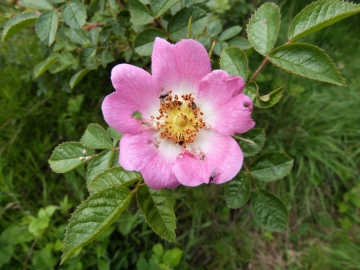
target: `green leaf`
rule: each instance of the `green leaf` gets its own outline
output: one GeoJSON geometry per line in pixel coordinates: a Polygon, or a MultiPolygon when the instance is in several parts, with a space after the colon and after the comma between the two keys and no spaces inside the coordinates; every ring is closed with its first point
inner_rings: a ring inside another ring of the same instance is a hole
{"type": "Polygon", "coordinates": [[[142,178],[140,173],[133,171],[127,171],[120,167],[111,168],[104,171],[95,176],[88,184],[88,188],[91,194],[96,192],[100,190],[116,186],[127,186],[132,184],[138,181],[142,178]]]}
{"type": "Polygon", "coordinates": [[[273,194],[265,190],[259,189],[253,193],[251,200],[252,200],[252,208],[255,220],[260,226],[268,230],[273,231],[279,232],[283,231],[286,227],[289,220],[289,216],[287,208],[283,202],[277,197],[273,194]]]}
{"type": "Polygon", "coordinates": [[[107,64],[114,62],[115,60],[114,56],[112,52],[107,50],[103,50],[101,54],[101,58],[100,56],[102,66],[104,67],[102,68],[106,68],[107,64]]]}
{"type": "Polygon", "coordinates": [[[130,0],[128,1],[129,5],[129,9],[131,18],[130,17],[130,22],[134,24],[135,25],[144,25],[149,23],[153,21],[153,17],[151,11],[143,4],[139,1],[137,0],[130,0]]]}
{"type": "Polygon", "coordinates": [[[211,21],[207,24],[206,30],[207,34],[211,36],[212,37],[216,37],[222,30],[222,23],[220,19],[216,19],[211,21]]]}
{"type": "Polygon", "coordinates": [[[36,22],[35,27],[38,36],[42,42],[49,46],[54,42],[58,26],[59,21],[58,12],[55,10],[51,11],[46,11],[42,13],[36,22]]]}
{"type": "Polygon", "coordinates": [[[193,7],[183,8],[172,17],[169,22],[168,26],[168,30],[171,39],[177,41],[186,38],[188,33],[188,24],[191,16],[191,21],[192,19],[190,38],[195,37],[201,34],[204,30],[207,24],[208,16],[206,12],[202,9],[193,7]]]}
{"type": "Polygon", "coordinates": [[[289,28],[288,32],[288,36],[289,40],[294,41],[320,30],[328,26],[346,18],[360,12],[360,5],[349,2],[336,0],[325,0],[321,1],[317,1],[312,3],[303,9],[300,13],[296,15],[289,28]]]}
{"type": "Polygon", "coordinates": [[[259,180],[268,182],[277,180],[282,178],[290,172],[293,165],[293,159],[287,155],[283,153],[279,152],[271,152],[263,155],[259,157],[255,160],[253,162],[250,166],[250,172],[253,177],[259,180]]]}
{"type": "Polygon", "coordinates": [[[93,149],[112,149],[112,143],[111,139],[107,133],[106,133],[105,129],[98,124],[89,124],[84,134],[81,139],[81,143],[82,143],[86,146],[93,149]]]}
{"type": "Polygon", "coordinates": [[[258,84],[257,86],[256,82],[249,82],[251,83],[247,83],[242,93],[250,97],[253,102],[254,102],[255,99],[258,95],[258,84]]]}
{"type": "Polygon", "coordinates": [[[288,72],[292,73],[312,79],[332,83],[338,85],[343,85],[345,84],[344,80],[339,73],[334,63],[324,51],[314,45],[297,43],[295,44],[286,44],[275,49],[270,55],[269,59],[272,63],[288,72]]]}
{"type": "Polygon", "coordinates": [[[235,138],[239,145],[244,155],[244,157],[248,157],[256,155],[262,148],[265,142],[265,133],[264,129],[256,128],[254,128],[243,134],[241,134],[241,138],[243,138],[246,140],[237,139],[235,136],[235,138]],[[247,140],[249,140],[253,142],[253,143],[246,141],[247,140]]]}
{"type": "Polygon", "coordinates": [[[223,31],[219,37],[219,41],[225,41],[237,35],[241,32],[242,28],[241,26],[233,26],[223,31]]]}
{"type": "Polygon", "coordinates": [[[274,46],[277,39],[278,34],[280,26],[280,11],[278,7],[272,3],[266,3],[261,6],[252,16],[250,20],[247,28],[247,32],[249,41],[256,51],[265,56],[269,54],[274,46]]]}
{"type": "Polygon", "coordinates": [[[225,70],[230,76],[241,76],[246,82],[248,75],[248,62],[247,58],[245,54],[240,48],[234,47],[229,47],[222,51],[220,55],[220,65],[221,69],[225,70]]]}
{"type": "Polygon", "coordinates": [[[57,53],[53,53],[45,60],[37,64],[34,68],[34,77],[36,78],[42,74],[47,70],[58,60],[59,54],[57,53]]]}
{"type": "Polygon", "coordinates": [[[35,23],[39,15],[34,13],[25,13],[23,14],[22,14],[12,18],[8,21],[6,23],[3,30],[2,35],[2,41],[4,41],[8,38],[19,32],[21,30],[35,23]]]}
{"type": "Polygon", "coordinates": [[[161,16],[162,15],[174,5],[178,0],[151,0],[151,8],[156,18],[161,16]]]}
{"type": "Polygon", "coordinates": [[[90,42],[84,30],[80,29],[70,29],[70,30],[67,34],[67,35],[71,41],[77,44],[84,45],[88,44],[90,42]]]}
{"type": "Polygon", "coordinates": [[[127,188],[121,187],[114,187],[112,188],[106,189],[94,194],[85,201],[80,204],[80,205],[73,214],[71,218],[65,234],[63,254],[61,264],[63,263],[79,249],[94,240],[110,226],[121,214],[126,208],[130,202],[133,194],[127,188]]]}
{"type": "Polygon", "coordinates": [[[69,2],[62,7],[62,16],[65,21],[66,24],[71,28],[77,29],[81,29],[85,23],[87,15],[86,14],[86,10],[84,6],[80,1],[76,0],[70,0],[69,2]]]}
{"type": "Polygon", "coordinates": [[[53,9],[53,5],[47,0],[22,0],[18,3],[21,5],[30,8],[40,10],[51,10],[53,9]]]}
{"type": "Polygon", "coordinates": [[[160,37],[166,39],[166,35],[162,30],[156,29],[146,29],[140,33],[136,38],[134,44],[134,48],[135,50],[139,55],[148,56],[152,54],[154,42],[156,37],[160,37]]]}
{"type": "Polygon", "coordinates": [[[176,224],[175,222],[176,218],[173,209],[172,203],[166,191],[167,190],[153,190],[149,188],[145,185],[137,187],[137,198],[138,204],[146,220],[149,225],[160,237],[164,238],[169,241],[175,241],[175,232],[176,224]]]}
{"type": "Polygon", "coordinates": [[[67,142],[61,144],[57,147],[56,147],[51,156],[49,160],[50,166],[54,172],[63,173],[68,171],[78,166],[79,165],[84,163],[93,158],[95,153],[92,149],[86,147],[78,142],[67,142]]]}
{"type": "Polygon", "coordinates": [[[102,172],[112,167],[111,157],[113,157],[115,153],[113,151],[107,150],[106,150],[97,155],[91,162],[88,167],[87,173],[86,175],[87,183],[88,183],[96,176],[102,172]]]}
{"type": "Polygon", "coordinates": [[[94,63],[95,58],[96,54],[96,48],[92,47],[85,47],[81,52],[80,56],[80,60],[83,66],[88,66],[94,63]]]}
{"type": "Polygon", "coordinates": [[[89,69],[85,68],[79,71],[71,77],[70,82],[70,86],[72,90],[86,75],[89,71],[89,69]]]}
{"type": "Polygon", "coordinates": [[[118,140],[122,140],[121,139],[123,136],[124,135],[120,133],[111,127],[108,127],[107,132],[111,138],[118,140]]]}
{"type": "Polygon", "coordinates": [[[254,105],[257,107],[265,109],[273,106],[277,103],[278,103],[282,96],[284,91],[284,87],[283,86],[279,88],[274,90],[268,94],[261,96],[257,96],[255,99],[254,105]]]}
{"type": "Polygon", "coordinates": [[[242,206],[249,200],[251,191],[251,182],[249,176],[246,172],[240,172],[234,179],[229,182],[228,181],[225,185],[225,199],[228,207],[231,208],[239,208],[242,206]]]}

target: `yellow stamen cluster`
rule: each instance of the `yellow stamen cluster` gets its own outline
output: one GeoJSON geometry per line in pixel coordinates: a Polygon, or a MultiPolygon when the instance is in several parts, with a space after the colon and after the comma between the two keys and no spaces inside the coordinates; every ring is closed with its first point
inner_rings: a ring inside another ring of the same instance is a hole
{"type": "Polygon", "coordinates": [[[193,142],[200,129],[205,127],[206,123],[200,118],[203,114],[197,106],[191,93],[183,95],[179,98],[178,95],[172,96],[170,91],[165,95],[160,96],[160,102],[159,117],[150,116],[156,124],[156,128],[161,131],[160,138],[165,138],[173,140],[175,144],[183,145],[181,146],[186,149],[186,144],[193,142]]]}

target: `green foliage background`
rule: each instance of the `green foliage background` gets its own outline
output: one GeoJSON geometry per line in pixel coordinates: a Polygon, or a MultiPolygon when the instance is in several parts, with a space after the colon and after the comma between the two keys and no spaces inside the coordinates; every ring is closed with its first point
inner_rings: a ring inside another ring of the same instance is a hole
{"type": "MultiPolygon", "coordinates": [[[[255,225],[249,205],[232,211],[226,207],[222,188],[213,185],[190,188],[179,187],[172,193],[178,222],[176,243],[161,240],[146,224],[134,204],[94,243],[83,248],[76,256],[59,267],[64,232],[70,215],[78,204],[87,197],[84,166],[63,175],[52,173],[47,161],[56,145],[64,141],[77,141],[88,124],[94,122],[105,125],[100,108],[103,98],[113,90],[109,78],[111,65],[91,72],[72,91],[68,83],[75,71],[67,71],[54,74],[46,73],[34,79],[33,68],[49,54],[49,49],[40,42],[32,29],[26,29],[1,44],[0,73],[0,269],[250,269],[351,269],[360,269],[359,206],[360,184],[359,180],[360,148],[360,114],[359,75],[360,41],[358,37],[360,18],[355,16],[303,39],[323,48],[334,59],[347,83],[347,87],[338,87],[293,76],[268,65],[258,77],[259,89],[273,89],[284,84],[286,91],[280,102],[269,110],[256,109],[253,114],[258,127],[265,127],[267,136],[266,151],[283,150],[295,159],[293,172],[282,181],[266,184],[267,189],[280,196],[290,210],[290,225],[284,233],[271,233],[255,225]]],[[[217,13],[226,28],[243,21],[244,28],[248,15],[262,2],[211,1],[219,11],[218,5],[225,9],[231,7],[226,15],[217,13]]],[[[278,1],[284,21],[290,22],[295,14],[304,7],[306,1],[278,1]]],[[[145,57],[133,56],[132,64],[145,65],[150,61],[145,57]]],[[[249,64],[254,71],[261,61],[260,57],[249,64]]],[[[286,29],[281,30],[279,43],[285,43],[286,29]]]]}

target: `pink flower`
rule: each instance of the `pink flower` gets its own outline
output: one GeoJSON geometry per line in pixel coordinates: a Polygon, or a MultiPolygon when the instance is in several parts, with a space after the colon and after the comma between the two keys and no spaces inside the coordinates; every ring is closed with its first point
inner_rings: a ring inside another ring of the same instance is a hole
{"type": "Polygon", "coordinates": [[[252,100],[241,92],[244,87],[244,79],[238,76],[229,76],[225,71],[217,70],[211,71],[211,66],[207,51],[202,44],[194,40],[183,40],[174,45],[160,38],[156,38],[152,56],[152,75],[140,68],[126,64],[117,65],[112,71],[111,80],[116,91],[105,98],[102,105],[102,110],[106,121],[111,127],[124,134],[120,144],[120,164],[124,169],[140,171],[147,185],[152,189],[173,188],[181,184],[187,186],[195,186],[205,183],[213,183],[220,184],[230,180],[238,173],[242,166],[243,160],[243,155],[238,143],[230,136],[236,133],[243,133],[254,127],[255,123],[251,118],[252,100]]]}

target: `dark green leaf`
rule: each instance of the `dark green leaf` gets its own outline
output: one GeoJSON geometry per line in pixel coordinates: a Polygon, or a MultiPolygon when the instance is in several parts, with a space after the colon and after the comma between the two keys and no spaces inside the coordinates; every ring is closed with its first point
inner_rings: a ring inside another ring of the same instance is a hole
{"type": "Polygon", "coordinates": [[[258,96],[255,98],[254,105],[257,107],[265,109],[273,106],[280,100],[283,94],[285,88],[281,87],[275,90],[274,90],[268,94],[262,96],[258,96]]]}
{"type": "Polygon", "coordinates": [[[136,38],[134,44],[134,48],[136,52],[140,55],[147,56],[151,55],[152,53],[154,42],[156,37],[166,38],[166,34],[161,30],[157,29],[146,29],[140,33],[136,38]]]}
{"type": "Polygon", "coordinates": [[[225,41],[237,35],[241,32],[242,28],[241,26],[233,26],[223,31],[219,37],[219,41],[225,41]]]}
{"type": "Polygon", "coordinates": [[[69,29],[71,30],[67,34],[71,41],[77,44],[84,45],[88,44],[90,42],[84,30],[80,29],[69,29]]]}
{"type": "Polygon", "coordinates": [[[81,143],[82,143],[86,146],[93,149],[111,149],[112,147],[112,142],[109,136],[106,132],[105,129],[98,124],[89,124],[84,134],[81,139],[81,143]]]}
{"type": "Polygon", "coordinates": [[[247,83],[244,90],[243,89],[243,94],[244,94],[250,97],[254,103],[255,98],[258,96],[258,87],[256,83],[257,82],[249,82],[251,83],[247,83]]]}
{"type": "Polygon", "coordinates": [[[149,23],[153,21],[153,17],[151,11],[143,4],[138,0],[129,0],[128,3],[129,3],[129,7],[130,15],[131,15],[130,22],[136,25],[144,25],[149,23]]]}
{"type": "Polygon", "coordinates": [[[42,10],[52,10],[53,8],[53,6],[50,1],[46,0],[20,0],[19,4],[23,6],[28,7],[33,9],[42,10]]]}
{"type": "Polygon", "coordinates": [[[290,172],[293,165],[293,159],[285,154],[280,152],[271,152],[263,155],[259,157],[255,160],[253,162],[250,166],[250,172],[253,177],[259,180],[268,182],[277,180],[282,178],[290,172]]]}
{"type": "Polygon", "coordinates": [[[176,40],[177,41],[186,38],[188,33],[188,24],[191,16],[191,30],[190,37],[194,38],[202,33],[206,26],[208,19],[208,15],[204,10],[193,7],[188,8],[183,8],[172,17],[169,22],[168,27],[168,31],[172,40],[176,40]]]}
{"type": "Polygon", "coordinates": [[[151,8],[156,18],[161,16],[162,15],[175,4],[178,0],[151,0],[151,8]]]}
{"type": "Polygon", "coordinates": [[[88,183],[96,176],[100,173],[112,167],[111,157],[115,155],[114,151],[108,150],[102,152],[93,159],[89,165],[88,168],[86,176],[87,182],[88,183]]]}
{"type": "Polygon", "coordinates": [[[72,90],[86,75],[89,71],[90,70],[86,68],[84,69],[83,69],[79,71],[71,77],[70,82],[70,86],[72,90]]]}
{"type": "Polygon", "coordinates": [[[96,54],[96,48],[90,47],[86,47],[81,51],[80,58],[81,63],[85,66],[89,66],[94,63],[96,54]]]}
{"type": "Polygon", "coordinates": [[[239,208],[242,206],[249,200],[251,191],[251,184],[250,179],[247,173],[245,172],[240,172],[234,179],[229,182],[226,183],[225,188],[225,199],[228,207],[231,208],[239,208]]]}
{"type": "Polygon", "coordinates": [[[117,219],[130,203],[133,193],[126,188],[122,187],[115,187],[106,189],[94,194],[85,201],[80,204],[80,205],[73,214],[71,218],[65,234],[63,254],[61,262],[62,264],[80,248],[91,242],[107,229],[117,219]]]}
{"type": "Polygon", "coordinates": [[[108,188],[115,186],[127,186],[133,184],[141,179],[141,174],[137,172],[133,171],[127,171],[120,167],[111,168],[104,171],[96,175],[88,184],[88,188],[91,194],[100,190],[108,188]]]}
{"type": "Polygon", "coordinates": [[[288,35],[289,40],[294,41],[299,39],[307,35],[311,34],[348,17],[360,12],[360,5],[349,2],[336,0],[324,0],[318,1],[312,3],[303,9],[294,19],[291,24],[289,28],[288,35]]]}
{"type": "Polygon", "coordinates": [[[86,10],[84,6],[80,1],[76,0],[70,0],[69,2],[62,7],[62,16],[68,26],[71,28],[77,29],[81,29],[85,23],[87,15],[86,14],[86,10]]]}
{"type": "Polygon", "coordinates": [[[222,30],[222,23],[220,19],[215,19],[217,20],[214,20],[209,23],[208,24],[206,28],[206,32],[212,37],[214,37],[218,35],[222,30]]]}
{"type": "Polygon", "coordinates": [[[57,53],[53,53],[45,60],[37,64],[34,68],[34,77],[36,78],[42,74],[47,70],[58,60],[59,54],[57,53]]]}
{"type": "Polygon", "coordinates": [[[283,202],[277,197],[273,194],[265,190],[259,189],[253,193],[251,200],[252,202],[252,207],[255,220],[260,226],[268,230],[273,231],[280,232],[284,230],[288,224],[289,216],[287,208],[283,202]]]}
{"type": "Polygon", "coordinates": [[[344,79],[340,75],[334,63],[324,51],[314,45],[297,43],[295,44],[286,44],[275,49],[270,55],[269,59],[272,63],[289,72],[312,79],[332,83],[338,85],[345,85],[344,79]]]}
{"type": "Polygon", "coordinates": [[[175,241],[175,232],[176,224],[175,222],[176,218],[173,209],[172,203],[166,191],[167,190],[153,190],[149,188],[145,185],[137,187],[137,198],[138,204],[146,220],[149,225],[160,237],[164,238],[169,241],[175,241]]]}
{"type": "Polygon", "coordinates": [[[60,144],[58,147],[56,147],[49,160],[50,166],[54,172],[63,173],[68,171],[76,167],[81,164],[86,162],[93,158],[95,153],[92,149],[86,147],[78,142],[68,142],[60,144]]]}
{"type": "Polygon", "coordinates": [[[265,142],[265,133],[264,129],[256,128],[254,128],[243,134],[236,136],[246,139],[244,140],[238,139],[235,137],[236,140],[240,146],[241,149],[244,155],[244,157],[248,157],[256,155],[262,148],[265,142]],[[251,142],[247,141],[245,140],[250,140],[251,142]]]}
{"type": "Polygon", "coordinates": [[[55,10],[51,11],[46,11],[42,13],[36,22],[35,27],[37,34],[41,41],[45,43],[48,47],[49,46],[54,42],[58,26],[59,21],[58,12],[55,10]]]}
{"type": "Polygon", "coordinates": [[[220,65],[221,69],[225,70],[231,76],[241,76],[246,82],[248,75],[248,62],[247,58],[245,54],[240,48],[234,47],[229,47],[222,51],[220,55],[220,65]]]}
{"type": "Polygon", "coordinates": [[[248,37],[249,41],[256,51],[266,56],[270,53],[275,44],[278,34],[280,26],[280,10],[275,4],[271,3],[266,3],[261,6],[252,16],[249,22],[247,29],[248,37]]]}
{"type": "Polygon", "coordinates": [[[110,63],[114,62],[115,60],[114,56],[112,52],[113,51],[103,50],[101,54],[101,58],[100,56],[102,66],[104,67],[102,68],[106,68],[106,66],[110,63]]]}
{"type": "Polygon", "coordinates": [[[6,23],[3,30],[2,35],[2,41],[4,41],[11,36],[12,36],[17,33],[21,30],[35,23],[39,15],[34,13],[26,13],[19,15],[12,18],[8,21],[6,23]]]}

